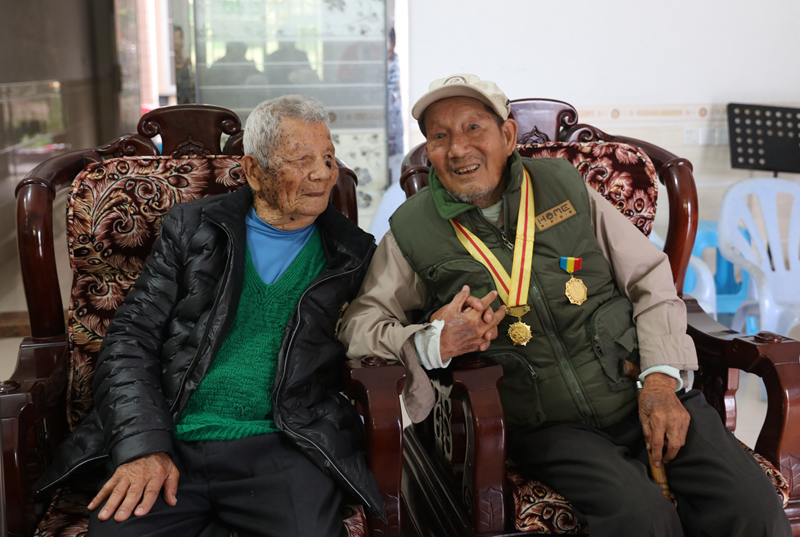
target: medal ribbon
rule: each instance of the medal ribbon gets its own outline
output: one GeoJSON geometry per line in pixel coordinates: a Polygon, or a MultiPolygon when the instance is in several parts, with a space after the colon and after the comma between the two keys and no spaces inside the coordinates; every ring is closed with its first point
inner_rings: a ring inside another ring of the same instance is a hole
{"type": "Polygon", "coordinates": [[[522,192],[518,214],[516,236],[514,247],[511,277],[493,254],[480,239],[452,218],[451,223],[459,240],[472,257],[488,268],[494,280],[496,288],[501,299],[510,308],[526,304],[530,285],[530,275],[534,242],[535,227],[534,222],[534,199],[532,187],[528,171],[524,170],[524,178],[521,188],[522,192]]]}
{"type": "Polygon", "coordinates": [[[560,267],[571,275],[575,271],[580,269],[582,262],[582,258],[578,257],[560,257],[560,267]]]}

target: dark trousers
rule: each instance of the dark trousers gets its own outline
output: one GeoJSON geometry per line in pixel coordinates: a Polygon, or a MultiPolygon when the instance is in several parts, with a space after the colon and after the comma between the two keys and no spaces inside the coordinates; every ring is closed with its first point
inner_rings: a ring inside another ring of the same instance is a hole
{"type": "MultiPolygon", "coordinates": [[[[180,473],[176,506],[168,506],[161,493],[151,512],[142,516],[133,516],[121,523],[111,519],[100,522],[96,516],[103,508],[96,508],[91,514],[88,536],[93,537],[105,536],[126,537],[162,536],[171,537],[228,537],[232,528],[242,537],[255,536],[339,537],[344,532],[340,508],[342,496],[336,485],[281,434],[270,434],[226,442],[176,442],[176,455],[174,461],[180,473]]],[[[109,468],[109,478],[114,470],[109,468]]]]}
{"type": "Polygon", "coordinates": [[[600,430],[574,423],[560,423],[535,429],[523,429],[510,432],[508,455],[522,468],[560,493],[572,503],[577,519],[588,524],[591,537],[644,537],[648,536],[671,537],[687,536],[720,537],[791,537],[792,532],[774,487],[755,460],[723,425],[716,411],[708,405],[700,392],[693,390],[678,397],[692,417],[685,443],[674,460],[665,465],[669,487],[679,500],[677,510],[664,497],[659,487],[648,478],[649,463],[638,413],[611,428],[600,430]]]}

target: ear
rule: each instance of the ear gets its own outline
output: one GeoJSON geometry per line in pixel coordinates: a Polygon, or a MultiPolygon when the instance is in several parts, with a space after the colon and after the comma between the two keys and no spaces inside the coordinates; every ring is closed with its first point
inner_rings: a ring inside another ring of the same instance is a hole
{"type": "Polygon", "coordinates": [[[263,172],[256,158],[251,155],[244,155],[241,160],[242,167],[244,171],[246,179],[248,183],[255,193],[261,190],[261,179],[263,172]]]}
{"type": "Polygon", "coordinates": [[[507,151],[507,156],[510,156],[513,152],[516,146],[517,135],[518,131],[518,126],[515,120],[510,118],[504,121],[501,127],[507,151]]]}

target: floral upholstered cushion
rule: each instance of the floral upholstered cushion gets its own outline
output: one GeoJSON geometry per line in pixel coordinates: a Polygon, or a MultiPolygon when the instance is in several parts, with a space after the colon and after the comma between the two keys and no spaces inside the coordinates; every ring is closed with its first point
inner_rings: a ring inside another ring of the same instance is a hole
{"type": "Polygon", "coordinates": [[[93,407],[91,386],[99,348],[109,323],[141,271],[159,232],[159,226],[167,211],[175,204],[236,190],[246,182],[238,157],[195,156],[184,158],[154,157],[128,157],[110,160],[90,165],[76,177],[69,195],[67,218],[67,239],[73,278],[68,314],[68,336],[72,353],[67,396],[68,423],[73,430],[93,407]]]}
{"type": "Polygon", "coordinates": [[[772,465],[767,459],[760,455],[743,443],[740,442],[743,448],[751,454],[757,461],[767,476],[773,484],[784,508],[788,505],[790,494],[790,487],[785,477],[781,474],[779,470],[772,465]]]}
{"type": "MultiPolygon", "coordinates": [[[[85,537],[88,530],[89,517],[88,504],[93,496],[92,492],[84,490],[74,490],[68,487],[63,487],[56,491],[54,499],[35,532],[33,537],[85,537]]],[[[340,508],[344,524],[348,537],[367,537],[367,524],[365,512],[360,505],[344,505],[340,508]]],[[[231,537],[235,537],[237,533],[231,530],[231,537]]]]}
{"type": "Polygon", "coordinates": [[[588,526],[580,523],[574,516],[570,502],[557,492],[540,481],[525,476],[510,459],[506,463],[507,481],[514,503],[515,528],[519,531],[546,534],[588,534],[588,526]]]}
{"type": "Polygon", "coordinates": [[[583,177],[586,183],[601,194],[647,236],[651,233],[657,205],[658,183],[657,173],[653,164],[647,155],[630,145],[613,142],[549,142],[541,144],[532,144],[518,145],[517,149],[522,156],[534,158],[563,158],[569,160],[583,177]]]}
{"type": "MultiPolygon", "coordinates": [[[[588,526],[580,523],[574,515],[570,502],[549,486],[531,477],[524,475],[510,459],[506,462],[506,480],[514,503],[513,507],[515,527],[518,531],[542,534],[585,534],[589,532],[588,526]]],[[[773,484],[784,508],[788,503],[790,490],[787,481],[777,469],[766,459],[742,443],[742,447],[754,457],[773,484]]],[[[673,504],[678,504],[673,496],[673,504]]]]}

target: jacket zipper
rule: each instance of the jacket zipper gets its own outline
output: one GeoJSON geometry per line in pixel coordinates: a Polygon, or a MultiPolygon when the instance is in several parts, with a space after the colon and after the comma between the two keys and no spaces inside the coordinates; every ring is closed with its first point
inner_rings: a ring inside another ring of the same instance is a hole
{"type": "Polygon", "coordinates": [[[38,488],[39,492],[45,490],[57,484],[63,483],[68,480],[69,477],[79,469],[84,467],[86,465],[97,461],[106,458],[110,458],[111,455],[105,454],[92,457],[82,462],[74,467],[65,474],[56,479],[45,484],[38,488]]]}
{"type": "MultiPolygon", "coordinates": [[[[365,505],[369,506],[371,511],[385,523],[389,523],[387,519],[373,507],[370,503],[339,468],[329,455],[318,445],[313,441],[305,436],[287,426],[283,421],[281,413],[278,413],[279,423],[276,424],[284,431],[307,442],[313,446],[322,454],[341,477],[359,497],[365,505]]],[[[299,316],[300,306],[308,293],[313,289],[332,279],[345,276],[357,271],[363,267],[364,261],[360,265],[348,271],[331,275],[326,278],[321,279],[310,286],[305,290],[299,299],[295,314],[299,316]]],[[[294,343],[296,335],[299,329],[299,322],[297,322],[291,335],[283,356],[288,357],[294,343]]],[[[275,393],[279,393],[286,375],[286,367],[284,366],[281,372],[281,376],[275,387],[275,393]]]]}
{"type": "MultiPolygon", "coordinates": [[[[213,312],[217,311],[221,299],[222,291],[215,298],[212,308],[212,315],[210,315],[202,339],[203,345],[195,355],[186,370],[181,380],[178,391],[170,408],[170,413],[173,413],[180,400],[182,393],[184,389],[186,380],[189,374],[193,370],[197,360],[208,347],[208,335],[212,325],[213,312]]],[[[210,219],[208,221],[223,230],[227,237],[229,246],[226,267],[222,277],[223,282],[227,281],[227,277],[232,269],[233,261],[233,237],[227,228],[210,219]]]]}
{"type": "MultiPolygon", "coordinates": [[[[179,389],[173,402],[170,406],[170,414],[174,412],[184,388],[187,376],[192,369],[196,361],[208,345],[204,343],[204,347],[195,354],[191,363],[182,377],[179,389]]],[[[43,490],[50,487],[57,483],[63,482],[78,469],[89,463],[111,456],[108,454],[104,454],[88,459],[75,467],[62,477],[39,488],[43,490]]],[[[224,281],[232,266],[232,249],[228,254],[228,262],[222,279],[224,281]]],[[[232,237],[229,231],[212,220],[208,220],[223,230],[226,234],[229,240],[229,244],[232,244],[232,237]]],[[[210,321],[205,330],[203,337],[204,342],[207,340],[208,335],[211,325],[210,321]]],[[[211,311],[215,311],[219,305],[220,294],[215,299],[215,301],[211,311]]]]}
{"type": "MultiPolygon", "coordinates": [[[[530,294],[534,297],[535,306],[554,352],[560,369],[570,389],[575,395],[580,413],[591,420],[594,425],[599,425],[599,420],[595,414],[568,358],[566,350],[555,329],[555,322],[538,289],[539,285],[535,274],[531,268],[530,294]]],[[[490,226],[498,235],[506,247],[513,253],[513,247],[506,237],[505,233],[493,225],[490,226]]]]}
{"type": "Polygon", "coordinates": [[[564,377],[568,385],[575,395],[578,402],[579,410],[584,416],[592,420],[594,425],[599,425],[599,421],[592,408],[585,393],[578,380],[572,365],[567,356],[566,350],[563,343],[557,334],[554,320],[541,295],[538,288],[538,282],[535,275],[532,270],[531,275],[531,285],[530,290],[534,298],[538,313],[551,342],[551,347],[555,352],[558,363],[564,377]]]}

